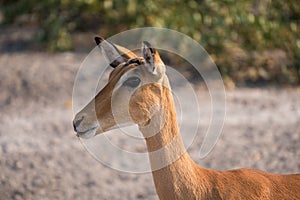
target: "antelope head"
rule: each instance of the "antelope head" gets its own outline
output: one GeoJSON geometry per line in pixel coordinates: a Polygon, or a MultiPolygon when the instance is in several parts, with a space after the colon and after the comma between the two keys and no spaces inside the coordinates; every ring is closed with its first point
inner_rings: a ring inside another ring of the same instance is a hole
{"type": "Polygon", "coordinates": [[[118,127],[118,126],[132,123],[136,124],[140,127],[146,126],[150,124],[151,120],[160,107],[161,103],[162,87],[169,88],[169,83],[165,71],[165,66],[156,50],[147,42],[142,42],[141,53],[142,57],[139,57],[132,52],[125,48],[111,43],[99,37],[95,37],[96,43],[114,70],[110,73],[108,82],[104,87],[81,111],[77,113],[73,121],[74,130],[77,132],[77,136],[84,138],[89,138],[96,135],[118,127]]]}

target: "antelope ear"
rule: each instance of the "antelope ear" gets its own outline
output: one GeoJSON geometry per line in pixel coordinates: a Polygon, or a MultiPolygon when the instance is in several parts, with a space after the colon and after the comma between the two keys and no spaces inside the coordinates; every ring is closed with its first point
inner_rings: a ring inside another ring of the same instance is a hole
{"type": "Polygon", "coordinates": [[[127,61],[129,59],[137,57],[134,53],[129,50],[125,48],[114,44],[108,41],[103,39],[102,37],[97,36],[94,38],[96,43],[101,50],[107,60],[113,68],[117,67],[120,64],[127,61]]]}
{"type": "Polygon", "coordinates": [[[157,74],[162,75],[164,72],[165,74],[165,68],[164,64],[161,59],[158,52],[153,48],[149,42],[145,41],[142,44],[142,55],[145,60],[145,65],[148,70],[149,71],[154,74],[157,74]]]}
{"type": "Polygon", "coordinates": [[[142,56],[144,57],[146,64],[145,64],[147,68],[148,68],[150,72],[155,72],[155,65],[154,54],[156,50],[153,48],[152,48],[150,43],[146,41],[143,41],[142,46],[142,56]]]}

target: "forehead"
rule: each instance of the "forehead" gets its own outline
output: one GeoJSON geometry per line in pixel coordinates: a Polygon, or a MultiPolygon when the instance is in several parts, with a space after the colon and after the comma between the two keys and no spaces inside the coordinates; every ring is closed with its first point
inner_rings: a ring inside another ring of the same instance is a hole
{"type": "Polygon", "coordinates": [[[109,76],[109,80],[119,80],[121,76],[122,77],[125,74],[130,71],[138,71],[140,65],[136,63],[131,64],[127,65],[125,64],[127,63],[123,63],[121,64],[112,71],[109,76]]]}

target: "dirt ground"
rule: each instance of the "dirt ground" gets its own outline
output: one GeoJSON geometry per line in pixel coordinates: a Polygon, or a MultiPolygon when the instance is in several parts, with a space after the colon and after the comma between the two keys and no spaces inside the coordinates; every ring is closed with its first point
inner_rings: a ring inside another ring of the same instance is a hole
{"type": "MultiPolygon", "coordinates": [[[[69,53],[51,54],[39,52],[18,51],[9,53],[0,52],[0,117],[0,199],[113,199],[157,199],[152,178],[150,173],[134,174],[120,172],[109,168],[96,161],[84,148],[73,132],[72,123],[73,115],[71,107],[72,91],[75,76],[80,64],[86,55],[85,53],[69,53]]],[[[292,89],[260,88],[239,88],[232,91],[228,91],[226,96],[227,112],[223,133],[213,151],[203,160],[195,160],[202,166],[221,170],[245,167],[250,168],[255,168],[275,173],[300,173],[300,90],[296,88],[292,89]]],[[[198,148],[202,141],[196,141],[193,148],[189,149],[190,154],[197,159],[198,148]]],[[[204,99],[200,106],[205,110],[209,101],[204,99]]],[[[200,94],[203,90],[201,87],[197,87],[200,94]]]]}

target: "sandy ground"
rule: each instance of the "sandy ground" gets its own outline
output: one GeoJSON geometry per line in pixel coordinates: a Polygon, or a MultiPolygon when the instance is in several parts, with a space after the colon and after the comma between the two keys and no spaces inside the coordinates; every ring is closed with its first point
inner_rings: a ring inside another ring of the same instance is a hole
{"type": "MultiPolygon", "coordinates": [[[[95,160],[84,148],[75,135],[71,124],[73,116],[71,105],[73,83],[78,67],[86,55],[82,53],[72,53],[52,54],[32,52],[21,52],[9,53],[1,52],[0,57],[0,125],[0,199],[123,199],[158,199],[154,188],[151,173],[134,174],[117,171],[103,165],[95,160]]],[[[242,88],[227,92],[227,114],[222,135],[214,149],[205,159],[201,160],[197,157],[201,140],[201,136],[188,151],[201,166],[217,169],[228,169],[244,167],[265,170],[275,173],[300,173],[300,89],[286,89],[264,88],[256,89],[242,88]]],[[[203,97],[200,106],[205,114],[209,99],[203,97]]],[[[206,91],[199,87],[198,93],[206,91]]]]}

